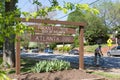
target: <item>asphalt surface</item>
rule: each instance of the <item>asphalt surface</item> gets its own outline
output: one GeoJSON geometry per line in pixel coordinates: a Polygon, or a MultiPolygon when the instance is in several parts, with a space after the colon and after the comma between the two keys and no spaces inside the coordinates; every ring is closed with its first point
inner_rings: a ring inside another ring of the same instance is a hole
{"type": "MultiPolygon", "coordinates": [[[[38,60],[63,60],[67,61],[71,63],[79,64],[79,55],[75,55],[63,54],[53,54],[39,53],[41,54],[35,53],[21,53],[21,57],[24,58],[30,58],[38,60]]],[[[103,62],[102,63],[100,66],[102,67],[109,68],[113,68],[120,69],[120,56],[118,57],[109,57],[106,56],[102,57],[103,62]]],[[[94,66],[93,63],[94,56],[92,55],[84,55],[84,61],[85,65],[90,66],[94,66]]]]}

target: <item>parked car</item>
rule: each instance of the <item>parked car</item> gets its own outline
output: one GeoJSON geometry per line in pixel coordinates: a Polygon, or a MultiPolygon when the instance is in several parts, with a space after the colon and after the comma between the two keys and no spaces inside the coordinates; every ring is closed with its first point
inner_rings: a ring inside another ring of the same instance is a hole
{"type": "Polygon", "coordinates": [[[107,52],[107,55],[110,56],[120,56],[120,46],[116,46],[114,47],[107,52]]]}
{"type": "Polygon", "coordinates": [[[79,55],[79,50],[75,49],[73,49],[68,52],[70,53],[68,54],[79,55]]]}
{"type": "Polygon", "coordinates": [[[49,48],[45,48],[44,52],[46,53],[50,53],[53,54],[53,50],[49,48]]]}

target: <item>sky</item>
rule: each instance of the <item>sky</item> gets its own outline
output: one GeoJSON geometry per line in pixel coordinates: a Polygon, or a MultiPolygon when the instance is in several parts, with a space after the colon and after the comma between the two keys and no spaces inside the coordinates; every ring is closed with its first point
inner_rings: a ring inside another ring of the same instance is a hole
{"type": "MultiPolygon", "coordinates": [[[[36,7],[36,6],[32,4],[32,0],[18,0],[18,4],[17,2],[18,9],[19,7],[22,12],[24,11],[28,12],[32,12],[35,11],[36,7]]],[[[78,3],[82,4],[86,3],[89,4],[95,1],[97,0],[94,0],[58,0],[59,4],[62,5],[63,5],[63,3],[64,1],[67,2],[71,2],[75,4],[78,3]]],[[[66,20],[67,18],[67,14],[65,14],[61,12],[57,12],[57,13],[53,15],[56,15],[55,18],[61,20],[66,20]]],[[[49,6],[50,5],[49,0],[39,0],[42,4],[44,6],[49,6]]]]}

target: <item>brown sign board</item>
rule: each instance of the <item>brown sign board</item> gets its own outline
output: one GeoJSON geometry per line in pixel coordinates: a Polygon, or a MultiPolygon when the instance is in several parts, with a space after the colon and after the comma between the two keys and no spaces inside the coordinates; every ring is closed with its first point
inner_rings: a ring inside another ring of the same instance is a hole
{"type": "Polygon", "coordinates": [[[73,36],[63,36],[49,35],[31,35],[31,40],[29,41],[36,42],[59,42],[72,43],[74,40],[73,36]]]}
{"type": "Polygon", "coordinates": [[[37,33],[47,34],[45,33],[50,34],[75,34],[76,30],[75,32],[75,29],[69,28],[65,28],[58,26],[45,26],[33,25],[34,26],[31,25],[30,27],[33,27],[36,34],[37,33]]]}

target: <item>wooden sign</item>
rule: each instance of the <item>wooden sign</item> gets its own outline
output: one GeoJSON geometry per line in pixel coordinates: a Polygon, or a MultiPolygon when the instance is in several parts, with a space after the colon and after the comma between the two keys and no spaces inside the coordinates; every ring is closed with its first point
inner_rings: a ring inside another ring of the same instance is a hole
{"type": "Polygon", "coordinates": [[[72,43],[74,40],[73,36],[63,36],[49,35],[31,35],[31,41],[34,42],[61,42],[72,43]]]}
{"type": "Polygon", "coordinates": [[[29,26],[32,27],[36,30],[34,30],[36,34],[37,33],[48,34],[75,34],[76,30],[75,32],[75,29],[69,28],[65,28],[58,26],[44,26],[34,25],[29,26]]]}

